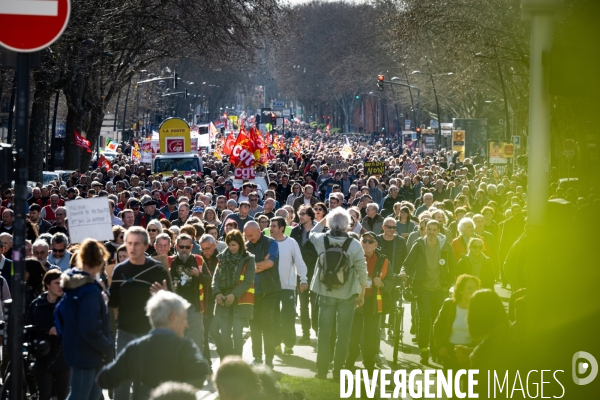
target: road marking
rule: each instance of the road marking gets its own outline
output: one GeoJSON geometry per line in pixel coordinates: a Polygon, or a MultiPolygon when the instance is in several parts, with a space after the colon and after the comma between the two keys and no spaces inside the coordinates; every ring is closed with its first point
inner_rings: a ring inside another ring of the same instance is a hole
{"type": "Polygon", "coordinates": [[[52,17],[58,17],[58,0],[0,0],[0,14],[11,15],[47,16],[52,17]]]}

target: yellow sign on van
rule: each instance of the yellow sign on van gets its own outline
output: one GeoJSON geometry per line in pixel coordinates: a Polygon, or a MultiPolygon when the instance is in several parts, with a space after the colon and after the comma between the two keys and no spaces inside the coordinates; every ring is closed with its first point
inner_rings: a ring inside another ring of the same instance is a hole
{"type": "Polygon", "coordinates": [[[160,154],[186,153],[191,152],[190,127],[185,120],[178,118],[169,118],[162,122],[159,128],[160,144],[160,154]]]}

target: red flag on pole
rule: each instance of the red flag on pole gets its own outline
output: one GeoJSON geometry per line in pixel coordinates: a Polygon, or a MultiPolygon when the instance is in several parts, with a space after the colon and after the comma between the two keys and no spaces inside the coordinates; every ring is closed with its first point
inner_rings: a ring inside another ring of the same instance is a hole
{"type": "Polygon", "coordinates": [[[241,126],[238,135],[236,142],[232,149],[229,159],[231,164],[236,168],[245,168],[254,167],[255,162],[254,155],[254,144],[251,139],[246,132],[243,126],[241,126]]]}
{"type": "Polygon", "coordinates": [[[76,146],[80,147],[84,149],[88,152],[91,153],[92,151],[90,147],[90,141],[86,139],[82,136],[75,130],[74,129],[75,141],[76,146]]]}
{"type": "Polygon", "coordinates": [[[254,153],[255,161],[260,165],[266,166],[268,162],[268,149],[260,131],[259,131],[253,127],[250,130],[250,138],[254,144],[254,153]]]}
{"type": "Polygon", "coordinates": [[[236,142],[236,138],[234,137],[233,133],[230,133],[227,138],[224,144],[223,149],[223,153],[226,155],[230,155],[234,146],[236,142]]]}
{"type": "Polygon", "coordinates": [[[102,167],[106,167],[108,169],[112,168],[112,166],[110,162],[104,155],[100,155],[100,156],[98,159],[98,166],[102,168],[102,167]]]}
{"type": "Polygon", "coordinates": [[[299,157],[301,153],[301,148],[298,136],[296,136],[290,148],[290,151],[294,153],[297,157],[299,157]]]}

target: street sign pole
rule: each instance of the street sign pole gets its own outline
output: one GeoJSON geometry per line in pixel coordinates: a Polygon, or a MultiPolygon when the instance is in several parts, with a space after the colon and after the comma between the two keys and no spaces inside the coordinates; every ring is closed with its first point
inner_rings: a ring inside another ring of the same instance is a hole
{"type": "Polygon", "coordinates": [[[37,1],[21,0],[19,1],[0,1],[0,24],[3,28],[0,32],[0,45],[6,49],[2,54],[4,67],[16,68],[16,141],[15,186],[15,215],[12,256],[13,265],[8,267],[13,269],[12,284],[12,303],[9,316],[8,341],[6,345],[10,352],[10,369],[11,379],[9,399],[20,400],[24,398],[23,388],[23,351],[25,308],[25,256],[28,156],[30,73],[31,66],[38,64],[39,56],[37,52],[49,46],[59,38],[67,26],[70,13],[70,0],[59,0],[37,1]]]}
{"type": "Polygon", "coordinates": [[[23,399],[23,363],[22,352],[24,336],[25,292],[25,253],[27,182],[28,170],[28,124],[29,118],[28,114],[29,100],[30,60],[31,54],[25,53],[17,53],[17,82],[16,89],[17,93],[16,112],[16,149],[15,204],[14,243],[12,254],[14,272],[12,290],[12,302],[9,319],[11,362],[10,372],[11,376],[10,399],[23,399]]]}

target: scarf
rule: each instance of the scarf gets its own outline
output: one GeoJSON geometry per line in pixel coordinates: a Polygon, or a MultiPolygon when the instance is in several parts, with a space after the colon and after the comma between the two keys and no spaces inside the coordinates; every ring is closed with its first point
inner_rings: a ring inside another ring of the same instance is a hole
{"type": "Polygon", "coordinates": [[[236,287],[239,281],[239,275],[237,268],[243,257],[240,252],[232,254],[228,248],[225,251],[217,256],[220,262],[219,267],[220,271],[217,282],[219,285],[222,294],[227,294],[236,287]]]}

